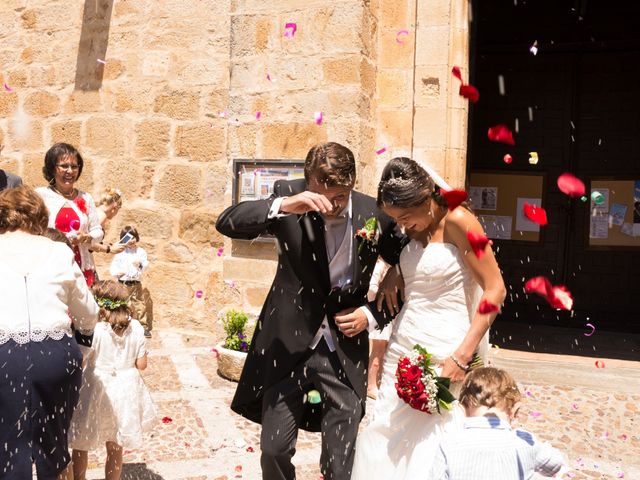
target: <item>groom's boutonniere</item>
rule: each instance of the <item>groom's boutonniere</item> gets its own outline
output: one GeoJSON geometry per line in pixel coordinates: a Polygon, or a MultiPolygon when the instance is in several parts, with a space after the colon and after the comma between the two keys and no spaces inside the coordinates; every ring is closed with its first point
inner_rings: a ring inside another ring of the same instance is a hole
{"type": "Polygon", "coordinates": [[[363,227],[355,232],[356,237],[362,238],[363,242],[359,245],[358,252],[360,252],[365,242],[371,243],[372,245],[376,245],[378,241],[378,223],[376,217],[372,217],[367,219],[363,227]]]}

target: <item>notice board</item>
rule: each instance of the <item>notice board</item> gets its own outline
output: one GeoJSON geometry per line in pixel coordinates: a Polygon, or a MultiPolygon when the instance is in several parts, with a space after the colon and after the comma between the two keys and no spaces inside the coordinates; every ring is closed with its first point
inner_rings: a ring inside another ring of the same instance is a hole
{"type": "Polygon", "coordinates": [[[589,229],[588,234],[590,247],[640,247],[640,179],[602,179],[591,179],[588,192],[590,205],[589,214],[589,229]]]}
{"type": "Polygon", "coordinates": [[[523,172],[508,173],[504,172],[475,171],[470,173],[468,193],[473,211],[478,217],[488,237],[493,239],[532,242],[541,242],[541,227],[527,219],[523,213],[524,202],[544,208],[545,176],[539,173],[523,172]]]}

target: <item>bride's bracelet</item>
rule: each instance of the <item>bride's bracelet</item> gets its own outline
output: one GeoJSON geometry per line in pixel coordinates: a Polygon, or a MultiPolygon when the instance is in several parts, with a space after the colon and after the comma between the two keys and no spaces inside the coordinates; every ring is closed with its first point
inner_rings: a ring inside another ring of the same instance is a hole
{"type": "Polygon", "coordinates": [[[456,358],[454,354],[453,353],[450,357],[456,365],[458,367],[462,370],[466,372],[469,371],[470,367],[469,365],[464,365],[456,358]]]}

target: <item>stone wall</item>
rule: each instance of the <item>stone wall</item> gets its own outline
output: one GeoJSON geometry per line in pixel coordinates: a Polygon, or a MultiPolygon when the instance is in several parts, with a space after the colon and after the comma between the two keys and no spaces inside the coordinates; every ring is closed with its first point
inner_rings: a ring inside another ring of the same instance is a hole
{"type": "MultiPolygon", "coordinates": [[[[358,161],[358,188],[374,194],[379,170],[392,152],[401,150],[424,158],[456,184],[463,184],[466,147],[466,105],[457,95],[457,84],[451,81],[450,66],[459,64],[467,74],[467,3],[436,0],[157,0],[150,2],[135,0],[3,0],[0,4],[0,78],[12,91],[0,91],[0,167],[20,174],[28,184],[43,185],[41,170],[45,150],[56,140],[77,145],[87,162],[79,186],[97,195],[103,187],[118,186],[125,194],[124,207],[109,229],[106,239],[114,241],[123,224],[137,225],[152,262],[145,279],[154,300],[157,324],[207,329],[219,309],[227,304],[257,310],[261,305],[275,270],[273,242],[233,242],[218,235],[213,227],[218,214],[231,202],[231,166],[233,158],[302,159],[312,144],[331,139],[351,147],[358,161]],[[298,28],[292,39],[284,36],[285,23],[296,22],[298,28]],[[314,111],[323,111],[323,125],[314,124],[314,111]],[[375,155],[384,144],[388,152],[375,155]],[[222,257],[215,253],[224,246],[222,257]]],[[[99,269],[104,275],[109,258],[98,256],[99,269]]]]}

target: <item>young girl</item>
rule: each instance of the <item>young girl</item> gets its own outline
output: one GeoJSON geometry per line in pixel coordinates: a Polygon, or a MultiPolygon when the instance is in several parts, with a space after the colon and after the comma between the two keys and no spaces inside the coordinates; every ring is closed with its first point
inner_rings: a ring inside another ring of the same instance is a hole
{"type": "Polygon", "coordinates": [[[93,292],[100,309],[99,321],[95,329],[91,351],[87,356],[78,406],[73,416],[68,442],[73,449],[73,467],[75,480],[84,480],[87,467],[88,451],[106,443],[107,457],[105,468],[105,480],[120,480],[123,457],[123,447],[135,448],[141,445],[143,432],[147,431],[154,425],[156,413],[149,393],[138,370],[144,370],[147,365],[147,354],[143,328],[137,320],[131,319],[128,303],[128,292],[125,286],[113,281],[98,281],[93,287],[93,292]]]}

